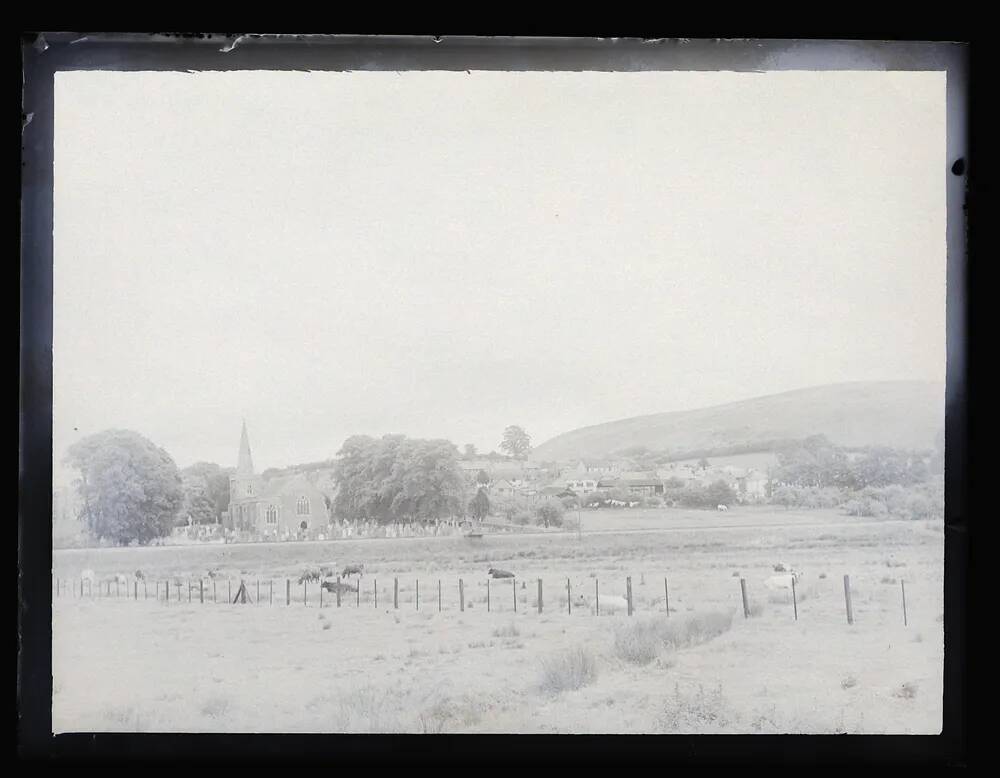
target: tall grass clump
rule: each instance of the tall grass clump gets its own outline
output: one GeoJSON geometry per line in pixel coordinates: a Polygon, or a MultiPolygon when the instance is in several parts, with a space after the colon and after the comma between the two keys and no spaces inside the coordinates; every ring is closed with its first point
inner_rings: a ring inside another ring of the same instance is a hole
{"type": "Polygon", "coordinates": [[[732,625],[733,611],[706,611],[670,618],[663,616],[618,626],[615,632],[614,652],[622,660],[641,665],[649,664],[665,649],[676,649],[695,645],[708,641],[729,630],[732,625]]]}
{"type": "Polygon", "coordinates": [[[563,651],[542,661],[541,689],[548,694],[557,694],[564,691],[575,690],[594,682],[598,676],[596,659],[591,651],[583,646],[563,651]]]}

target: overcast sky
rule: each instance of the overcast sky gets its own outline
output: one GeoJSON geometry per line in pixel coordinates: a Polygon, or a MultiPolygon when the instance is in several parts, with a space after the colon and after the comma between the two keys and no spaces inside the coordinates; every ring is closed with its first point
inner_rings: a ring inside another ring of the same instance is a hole
{"type": "Polygon", "coordinates": [[[522,424],[536,443],[578,427],[641,414],[694,408],[818,384],[856,380],[945,379],[945,78],[943,73],[826,72],[706,73],[287,72],[177,73],[68,72],[56,75],[54,315],[54,454],[57,462],[74,439],[109,427],[132,428],[167,449],[181,467],[202,459],[235,465],[241,419],[246,417],[257,469],[333,457],[347,435],[396,432],[495,449],[507,424],[522,424]]]}

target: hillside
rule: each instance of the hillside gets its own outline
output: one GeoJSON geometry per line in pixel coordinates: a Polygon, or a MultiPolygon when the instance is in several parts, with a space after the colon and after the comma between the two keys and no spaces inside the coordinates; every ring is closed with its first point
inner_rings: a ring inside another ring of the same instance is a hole
{"type": "Polygon", "coordinates": [[[609,422],[564,433],[536,447],[531,458],[540,461],[607,456],[634,446],[677,454],[708,452],[740,447],[743,451],[768,450],[776,441],[799,439],[815,434],[825,434],[833,443],[844,446],[884,445],[900,448],[931,449],[937,432],[944,428],[944,384],[913,381],[857,382],[819,386],[755,398],[702,409],[654,414],[609,422]]]}

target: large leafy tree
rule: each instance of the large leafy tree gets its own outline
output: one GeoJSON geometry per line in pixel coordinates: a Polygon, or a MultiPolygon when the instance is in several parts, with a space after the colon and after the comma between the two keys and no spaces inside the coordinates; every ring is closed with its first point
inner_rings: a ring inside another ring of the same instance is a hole
{"type": "Polygon", "coordinates": [[[192,522],[199,524],[220,522],[223,512],[228,510],[230,495],[229,480],[231,469],[225,469],[214,463],[199,462],[181,470],[182,483],[185,497],[185,504],[181,512],[185,524],[188,513],[192,516],[192,522]]]}
{"type": "Polygon", "coordinates": [[[501,450],[505,452],[510,456],[516,459],[522,459],[526,458],[531,449],[530,443],[531,441],[530,437],[524,429],[516,425],[511,425],[504,430],[503,439],[500,445],[501,450]]]}
{"type": "Polygon", "coordinates": [[[482,520],[489,514],[490,508],[490,502],[485,488],[480,487],[475,495],[470,502],[468,507],[470,515],[477,520],[482,520]]]}
{"type": "Polygon", "coordinates": [[[363,436],[353,436],[346,441],[339,452],[334,471],[337,493],[333,504],[335,516],[353,519],[371,519],[381,522],[445,517],[460,513],[464,504],[465,485],[457,465],[458,453],[455,445],[445,440],[408,439],[401,435],[387,435],[380,439],[363,436]]]}
{"type": "Polygon", "coordinates": [[[93,536],[124,545],[134,542],[144,544],[170,533],[184,500],[181,478],[176,465],[168,453],[143,436],[133,431],[113,429],[91,435],[75,443],[67,452],[66,462],[80,472],[78,484],[82,517],[93,536]]]}

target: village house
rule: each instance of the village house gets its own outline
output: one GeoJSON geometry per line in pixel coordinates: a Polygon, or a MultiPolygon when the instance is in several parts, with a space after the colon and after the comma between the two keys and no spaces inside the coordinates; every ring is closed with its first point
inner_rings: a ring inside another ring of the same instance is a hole
{"type": "Polygon", "coordinates": [[[600,490],[622,489],[634,495],[645,496],[661,495],[664,491],[663,480],[654,473],[632,472],[625,471],[616,477],[599,479],[598,486],[600,490]]]}
{"type": "Polygon", "coordinates": [[[329,514],[324,494],[303,473],[264,481],[254,470],[245,421],[242,428],[236,472],[230,477],[230,506],[224,520],[227,529],[268,539],[280,540],[311,537],[324,530],[329,522],[329,514]]]}

